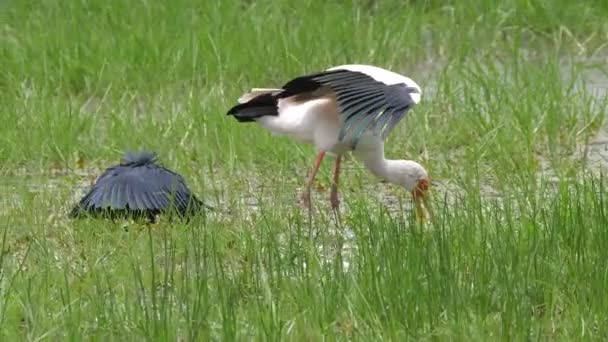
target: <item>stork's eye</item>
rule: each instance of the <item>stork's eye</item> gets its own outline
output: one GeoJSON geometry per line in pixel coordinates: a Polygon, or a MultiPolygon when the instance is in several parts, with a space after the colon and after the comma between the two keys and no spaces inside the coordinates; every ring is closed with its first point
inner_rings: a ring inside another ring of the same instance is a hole
{"type": "Polygon", "coordinates": [[[429,180],[427,178],[423,178],[418,181],[418,187],[420,190],[424,190],[424,191],[428,190],[429,186],[429,180]]]}

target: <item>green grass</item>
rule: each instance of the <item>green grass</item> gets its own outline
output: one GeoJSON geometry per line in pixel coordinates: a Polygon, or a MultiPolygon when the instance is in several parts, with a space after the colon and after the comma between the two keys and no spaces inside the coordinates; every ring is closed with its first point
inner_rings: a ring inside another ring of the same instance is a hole
{"type": "Polygon", "coordinates": [[[335,1],[100,1],[0,1],[0,210],[0,340],[148,339],[153,340],[428,340],[597,340],[608,336],[608,213],[607,182],[599,168],[586,162],[584,149],[605,127],[607,98],[586,91],[586,74],[607,75],[608,4],[604,1],[335,1]],[[345,63],[375,64],[407,74],[424,87],[423,100],[391,135],[386,147],[389,157],[415,159],[427,166],[434,183],[435,222],[422,227],[413,220],[410,200],[403,189],[377,182],[356,160],[346,160],[342,186],[342,226],[329,214],[328,195],[331,161],[323,165],[314,199],[317,208],[312,219],[295,204],[295,193],[314,160],[314,148],[271,135],[258,126],[239,124],[224,113],[247,88],[280,85],[291,77],[345,63]],[[221,210],[188,223],[164,222],[149,226],[137,223],[66,219],[66,214],[92,176],[119,159],[124,150],[144,147],[158,152],[164,164],[184,175],[194,192],[221,210]]]}

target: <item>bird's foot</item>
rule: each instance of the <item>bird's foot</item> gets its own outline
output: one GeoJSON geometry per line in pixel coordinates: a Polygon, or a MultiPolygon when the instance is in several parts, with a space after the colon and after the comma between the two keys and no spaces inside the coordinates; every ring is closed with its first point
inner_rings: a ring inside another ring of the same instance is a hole
{"type": "Polygon", "coordinates": [[[304,206],[309,210],[311,209],[311,194],[310,189],[305,189],[300,198],[301,201],[304,206]]]}
{"type": "Polygon", "coordinates": [[[337,223],[338,227],[342,227],[342,222],[340,212],[340,202],[337,189],[337,185],[333,184],[331,188],[330,199],[331,207],[337,223]]]}
{"type": "Polygon", "coordinates": [[[337,187],[334,183],[331,188],[330,197],[331,208],[335,211],[339,210],[340,202],[337,189],[337,187]]]}

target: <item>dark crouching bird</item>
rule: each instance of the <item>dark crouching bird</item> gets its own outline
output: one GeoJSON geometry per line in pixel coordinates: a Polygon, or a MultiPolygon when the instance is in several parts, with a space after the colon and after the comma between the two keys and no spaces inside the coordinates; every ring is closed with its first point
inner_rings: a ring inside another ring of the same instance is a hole
{"type": "Polygon", "coordinates": [[[319,152],[302,197],[305,204],[310,208],[310,189],[321,162],[326,153],[334,154],[336,158],[330,200],[333,209],[339,209],[338,182],[342,155],[350,151],[375,175],[387,181],[404,187],[414,198],[419,219],[424,219],[423,203],[432,216],[428,198],[429,179],[426,171],[419,163],[408,160],[387,160],[384,155],[384,142],[391,131],[410,109],[421,100],[421,89],[414,81],[407,77],[381,68],[367,65],[341,65],[321,72],[298,77],[289,81],[279,89],[255,88],[243,95],[227,114],[233,116],[240,122],[256,122],[274,133],[287,135],[305,143],[313,144],[319,152]]]}
{"type": "Polygon", "coordinates": [[[158,164],[156,153],[144,151],[127,153],[122,163],[108,168],[97,180],[90,190],[71,211],[70,217],[93,216],[97,217],[147,219],[154,223],[158,214],[165,212],[176,212],[180,218],[187,218],[203,209],[212,209],[193,195],[187,186],[182,176],[158,164]]]}

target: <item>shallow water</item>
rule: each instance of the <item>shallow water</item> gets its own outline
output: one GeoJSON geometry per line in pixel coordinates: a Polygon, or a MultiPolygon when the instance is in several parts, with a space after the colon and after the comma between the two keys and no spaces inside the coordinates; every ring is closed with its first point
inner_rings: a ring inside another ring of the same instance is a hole
{"type": "Polygon", "coordinates": [[[82,177],[70,175],[46,175],[5,176],[0,178],[0,218],[10,212],[21,211],[25,211],[24,205],[31,199],[41,196],[50,201],[59,201],[49,208],[57,208],[57,206],[63,206],[75,204],[87,190],[90,183],[86,177],[82,177]]]}
{"type": "MultiPolygon", "coordinates": [[[[589,167],[596,171],[604,171],[608,170],[608,119],[607,121],[608,111],[605,115],[602,125],[596,134],[587,144],[579,148],[579,153],[589,167]]],[[[584,86],[585,91],[597,98],[599,102],[608,101],[608,68],[603,69],[597,68],[583,71],[580,82],[584,86]]]]}
{"type": "MultiPolygon", "coordinates": [[[[90,186],[90,174],[100,174],[99,170],[89,170],[83,173],[64,173],[60,175],[31,175],[0,177],[0,219],[9,212],[17,212],[24,206],[25,196],[41,194],[50,195],[48,199],[55,199],[63,201],[62,205],[67,207],[77,202],[90,186]],[[54,198],[53,193],[63,194],[54,198]]],[[[375,181],[368,182],[360,189],[356,190],[358,197],[362,191],[375,200],[370,201],[378,206],[369,210],[376,210],[382,206],[392,215],[412,215],[410,195],[393,185],[375,181]]],[[[291,188],[289,183],[278,185],[274,192],[267,189],[260,189],[256,181],[249,178],[250,183],[245,190],[246,195],[241,197],[238,203],[232,203],[245,208],[247,216],[257,213],[265,203],[274,203],[278,200],[291,205],[296,195],[296,188],[291,188]]],[[[593,170],[608,170],[608,121],[604,119],[602,126],[588,143],[581,142],[575,158],[584,158],[588,167],[593,170]]],[[[608,73],[604,70],[595,67],[581,71],[577,81],[580,90],[592,95],[600,102],[608,98],[608,73]]],[[[317,227],[317,229],[326,229],[341,242],[336,247],[340,245],[344,269],[348,270],[357,247],[355,232],[348,225],[339,230],[331,223],[331,227],[317,227]]],[[[433,193],[438,202],[444,200],[451,202],[464,193],[463,188],[447,180],[434,180],[433,193]]],[[[327,189],[321,191],[317,189],[311,192],[316,210],[329,211],[328,194],[327,189]]],[[[434,70],[420,73],[425,80],[425,95],[430,102],[435,94],[433,78],[434,70]]],[[[488,199],[501,199],[504,195],[489,186],[482,186],[481,194],[488,199]]],[[[348,190],[342,188],[342,218],[349,214],[348,199],[348,190]]],[[[350,161],[345,161],[344,169],[346,173],[356,168],[361,168],[360,164],[350,161]]],[[[327,261],[332,260],[337,250],[333,249],[325,251],[327,261]]],[[[539,172],[539,178],[551,177],[551,170],[544,169],[539,172]]],[[[569,70],[566,66],[563,73],[565,78],[570,76],[569,70]]],[[[231,188],[225,184],[217,184],[213,187],[231,188]]],[[[229,204],[225,203],[214,204],[221,209],[229,204]]],[[[204,193],[199,196],[205,200],[204,193]]]]}

